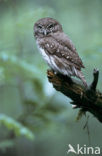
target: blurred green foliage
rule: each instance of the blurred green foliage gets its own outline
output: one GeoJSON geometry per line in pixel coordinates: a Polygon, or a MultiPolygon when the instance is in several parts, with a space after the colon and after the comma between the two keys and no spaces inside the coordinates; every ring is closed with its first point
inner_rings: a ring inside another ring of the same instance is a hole
{"type": "MultiPolygon", "coordinates": [[[[92,80],[92,74],[93,68],[99,68],[100,72],[100,77],[98,87],[102,92],[101,84],[102,70],[101,64],[102,60],[102,41],[101,37],[102,31],[102,0],[76,0],[78,1],[70,0],[57,1],[37,0],[23,1],[17,0],[1,0],[0,3],[0,133],[0,156],[4,153],[10,154],[8,149],[13,149],[14,153],[12,154],[15,155],[15,146],[19,151],[17,155],[27,155],[26,151],[30,150],[31,156],[35,155],[34,153],[32,144],[37,148],[42,149],[44,156],[51,155],[65,155],[66,147],[67,148],[66,144],[71,143],[76,144],[80,142],[80,144],[88,144],[87,135],[82,129],[83,122],[85,122],[85,119],[81,120],[80,123],[76,123],[75,120],[78,111],[73,111],[69,104],[70,100],[60,93],[55,92],[55,91],[49,83],[46,76],[47,65],[46,65],[38,52],[33,35],[33,26],[36,21],[40,18],[47,17],[52,17],[56,19],[62,23],[64,30],[72,40],[76,46],[77,50],[83,61],[85,65],[86,69],[83,71],[89,84],[92,80]],[[28,139],[27,141],[23,140],[25,136],[25,138],[32,140],[35,135],[35,139],[33,143],[29,143],[28,139]],[[25,152],[20,150],[23,143],[25,152]],[[45,152],[45,146],[47,147],[48,151],[45,152]],[[11,136],[13,132],[13,139],[11,136]],[[62,151],[56,150],[57,148],[62,151]],[[76,137],[76,131],[78,135],[76,137]],[[21,137],[21,140],[17,139],[21,137]],[[24,136],[22,139],[22,135],[24,136]]],[[[98,141],[100,137],[101,128],[99,127],[100,131],[96,130],[98,134],[97,139],[93,140],[93,144],[97,143],[101,144],[102,142],[98,141]]],[[[91,123],[91,130],[94,129],[96,123],[99,126],[99,123],[91,118],[90,125],[91,123]]],[[[40,150],[35,151],[36,155],[41,155],[40,150]]],[[[93,137],[95,132],[91,131],[93,137]]]]}
{"type": "Polygon", "coordinates": [[[23,135],[30,139],[33,139],[34,137],[33,133],[32,133],[26,128],[19,123],[13,119],[5,115],[1,114],[0,115],[0,126],[2,124],[3,125],[9,129],[9,130],[13,130],[17,137],[18,136],[23,135]]]}

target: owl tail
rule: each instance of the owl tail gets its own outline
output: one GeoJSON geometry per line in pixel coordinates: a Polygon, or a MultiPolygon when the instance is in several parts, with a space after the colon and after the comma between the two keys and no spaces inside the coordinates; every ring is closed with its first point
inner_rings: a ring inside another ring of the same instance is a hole
{"type": "Polygon", "coordinates": [[[77,70],[77,72],[76,76],[81,79],[83,83],[86,88],[88,87],[87,83],[83,74],[81,71],[77,70]]]}

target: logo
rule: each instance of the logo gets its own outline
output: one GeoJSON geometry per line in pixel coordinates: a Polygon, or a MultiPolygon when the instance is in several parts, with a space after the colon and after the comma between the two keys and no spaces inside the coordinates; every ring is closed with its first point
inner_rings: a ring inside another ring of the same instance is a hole
{"type": "Polygon", "coordinates": [[[87,154],[91,155],[89,154],[96,154],[96,155],[101,153],[100,148],[101,147],[87,147],[85,144],[82,148],[78,143],[76,149],[70,144],[68,146],[67,154],[73,153],[78,154],[82,154],[82,155],[87,154]]]}

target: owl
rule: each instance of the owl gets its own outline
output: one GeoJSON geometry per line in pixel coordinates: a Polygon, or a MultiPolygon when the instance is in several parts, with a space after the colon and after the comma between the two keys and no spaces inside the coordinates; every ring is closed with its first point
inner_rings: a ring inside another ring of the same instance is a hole
{"type": "Polygon", "coordinates": [[[36,42],[38,48],[43,58],[55,73],[59,73],[63,75],[65,75],[69,77],[74,76],[82,80],[83,83],[86,88],[87,84],[83,74],[81,71],[81,68],[85,68],[80,57],[79,56],[72,42],[69,38],[63,31],[61,24],[59,22],[52,18],[47,17],[39,20],[34,24],[34,35],[36,42]]]}

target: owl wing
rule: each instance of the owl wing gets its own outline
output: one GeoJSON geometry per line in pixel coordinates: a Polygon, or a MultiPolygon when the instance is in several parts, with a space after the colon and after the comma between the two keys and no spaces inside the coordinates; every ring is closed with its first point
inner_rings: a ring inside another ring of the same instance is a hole
{"type": "Polygon", "coordinates": [[[67,64],[69,67],[69,65],[74,66],[76,69],[81,70],[79,69],[84,68],[84,66],[79,56],[78,55],[78,54],[71,41],[64,33],[60,33],[58,34],[53,34],[53,36],[44,38],[40,43],[40,45],[44,50],[45,48],[46,53],[50,53],[48,54],[56,56],[56,59],[61,59],[67,68],[67,64]]]}
{"type": "Polygon", "coordinates": [[[71,63],[75,64],[76,67],[82,69],[80,68],[85,68],[82,61],[77,52],[75,47],[74,46],[72,42],[65,33],[61,32],[63,33],[57,33],[54,35],[53,36],[56,41],[58,41],[58,44],[59,42],[61,46],[62,44],[62,49],[61,53],[63,56],[65,58],[70,61],[71,61],[71,63]]]}

